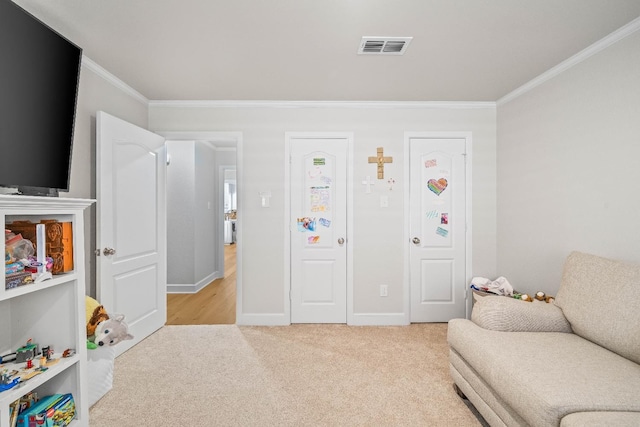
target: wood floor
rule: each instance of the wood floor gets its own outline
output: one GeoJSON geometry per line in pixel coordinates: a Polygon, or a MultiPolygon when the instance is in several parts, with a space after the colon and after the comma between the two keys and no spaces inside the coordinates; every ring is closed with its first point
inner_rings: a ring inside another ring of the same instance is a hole
{"type": "Polygon", "coordinates": [[[236,314],[236,244],[224,245],[224,263],[225,267],[224,278],[215,280],[195,294],[167,294],[167,325],[227,324],[235,324],[236,314]]]}

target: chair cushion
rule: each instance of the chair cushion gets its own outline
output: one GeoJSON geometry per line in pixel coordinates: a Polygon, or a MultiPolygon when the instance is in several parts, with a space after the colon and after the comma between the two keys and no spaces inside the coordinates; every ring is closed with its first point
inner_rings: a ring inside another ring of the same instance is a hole
{"type": "Polygon", "coordinates": [[[496,296],[481,297],[474,304],[471,317],[472,321],[483,328],[500,331],[523,332],[572,332],[571,327],[563,314],[561,309],[554,304],[536,301],[532,302],[527,302],[508,297],[496,296]]]}
{"type": "Polygon", "coordinates": [[[565,263],[561,284],[555,302],[569,322],[574,333],[640,364],[640,335],[639,331],[640,319],[640,266],[624,263],[574,251],[568,257],[565,263]]]}

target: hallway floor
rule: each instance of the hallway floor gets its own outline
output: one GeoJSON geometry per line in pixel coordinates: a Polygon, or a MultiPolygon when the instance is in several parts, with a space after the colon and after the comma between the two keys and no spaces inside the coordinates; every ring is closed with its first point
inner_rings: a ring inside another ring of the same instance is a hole
{"type": "Polygon", "coordinates": [[[224,278],[215,280],[195,294],[167,294],[167,325],[191,325],[214,324],[235,324],[236,316],[236,244],[224,245],[224,261],[225,269],[224,278]]]}

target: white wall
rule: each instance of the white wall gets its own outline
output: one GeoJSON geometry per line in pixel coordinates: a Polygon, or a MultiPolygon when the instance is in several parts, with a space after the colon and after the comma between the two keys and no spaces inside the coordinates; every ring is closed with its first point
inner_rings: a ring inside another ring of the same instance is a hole
{"type": "Polygon", "coordinates": [[[528,292],[541,290],[554,295],[558,289],[563,261],[570,251],[576,250],[628,261],[640,262],[640,194],[640,41],[640,32],[636,32],[525,94],[498,107],[498,210],[497,250],[499,274],[507,277],[516,289],[528,292]]]}
{"type": "Polygon", "coordinates": [[[223,237],[218,235],[217,222],[220,218],[218,212],[220,208],[216,197],[218,185],[218,170],[214,167],[216,160],[216,151],[207,143],[197,141],[195,147],[195,202],[194,206],[196,225],[194,237],[195,249],[195,275],[196,283],[200,282],[202,286],[207,284],[214,278],[221,277],[223,273],[217,264],[217,242],[223,237]]]}
{"type": "Polygon", "coordinates": [[[171,160],[167,170],[167,282],[169,287],[181,284],[195,284],[194,260],[195,244],[193,240],[195,232],[195,175],[193,169],[193,164],[195,153],[195,141],[166,141],[167,153],[171,160]]]}
{"type": "MultiPolygon", "coordinates": [[[[96,195],[96,112],[100,110],[147,129],[148,111],[147,103],[115,86],[113,82],[104,77],[109,74],[102,74],[100,69],[96,69],[95,65],[87,66],[84,59],[80,79],[75,124],[71,171],[70,188],[69,193],[61,193],[61,197],[87,198],[94,199],[96,195]]],[[[88,264],[86,280],[87,294],[96,297],[96,259],[94,252],[96,245],[96,209],[95,204],[85,212],[85,259],[88,264]]]]}
{"type": "Polygon", "coordinates": [[[492,105],[462,108],[432,107],[411,108],[338,106],[287,108],[251,106],[194,106],[151,103],[148,126],[155,131],[242,131],[242,155],[239,170],[242,175],[239,191],[242,234],[242,309],[246,316],[258,315],[277,316],[284,313],[284,296],[289,287],[284,282],[284,208],[285,132],[354,132],[354,137],[354,243],[354,313],[380,314],[403,313],[403,249],[406,244],[403,237],[404,201],[402,177],[405,164],[403,149],[405,131],[472,131],[473,138],[473,274],[492,277],[496,270],[495,245],[496,217],[495,172],[496,116],[492,105]],[[388,192],[385,185],[377,183],[372,194],[365,194],[361,181],[368,175],[375,177],[376,165],[367,163],[367,157],[375,155],[377,146],[384,147],[385,155],[393,157],[393,163],[385,165],[385,177],[393,177],[396,182],[393,192],[388,192]],[[259,191],[272,191],[271,208],[260,208],[259,191]],[[384,191],[389,195],[390,208],[379,208],[379,194],[384,191]],[[389,283],[389,297],[378,297],[378,283],[389,283]]]}
{"type": "Polygon", "coordinates": [[[206,142],[182,140],[178,141],[167,140],[166,145],[171,161],[167,169],[167,221],[168,225],[167,238],[167,281],[169,292],[195,292],[220,276],[217,264],[218,221],[216,196],[217,182],[216,158],[214,149],[206,142]]]}

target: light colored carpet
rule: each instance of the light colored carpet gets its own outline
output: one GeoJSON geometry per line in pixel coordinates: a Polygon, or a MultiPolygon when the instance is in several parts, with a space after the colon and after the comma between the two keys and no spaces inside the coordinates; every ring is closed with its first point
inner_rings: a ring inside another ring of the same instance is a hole
{"type": "Polygon", "coordinates": [[[90,425],[96,427],[157,426],[483,426],[472,411],[454,392],[448,369],[448,348],[446,342],[446,324],[417,324],[403,327],[351,327],[344,325],[295,325],[283,327],[241,327],[233,325],[166,326],[115,360],[114,388],[90,409],[90,425]]]}

